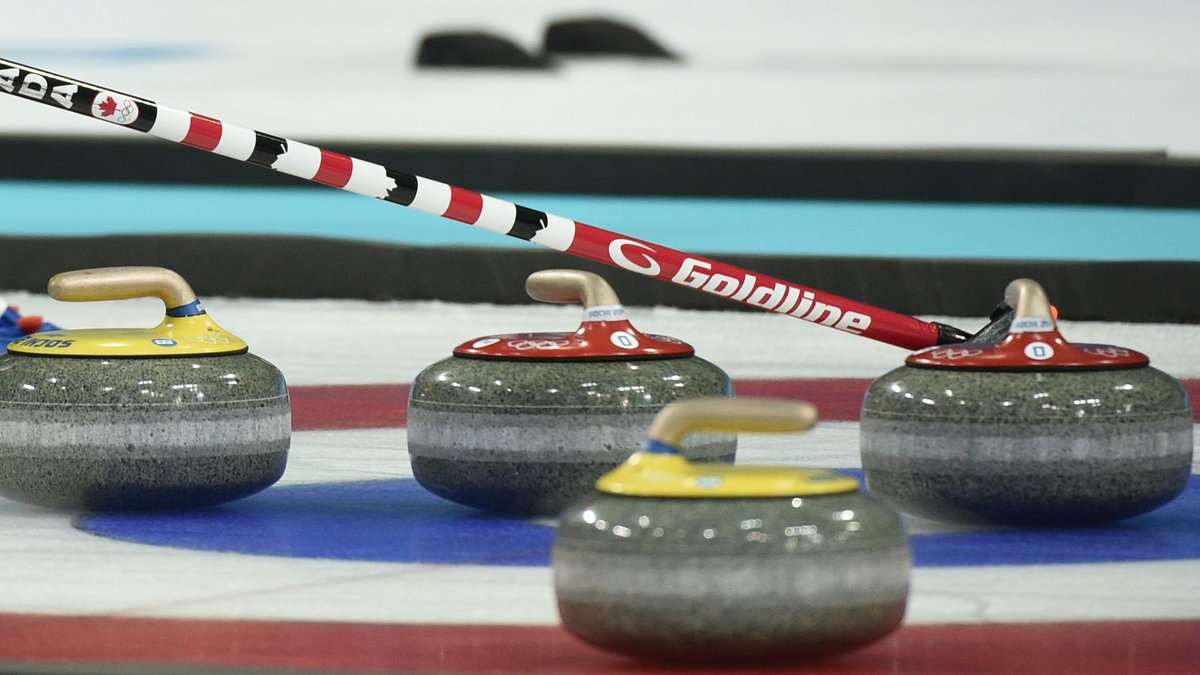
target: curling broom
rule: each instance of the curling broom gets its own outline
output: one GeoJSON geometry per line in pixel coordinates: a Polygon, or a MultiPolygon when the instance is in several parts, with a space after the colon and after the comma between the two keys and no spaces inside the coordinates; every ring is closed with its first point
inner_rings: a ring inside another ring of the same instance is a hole
{"type": "Polygon", "coordinates": [[[966,341],[972,336],[953,327],[897,313],[713,260],[613,232],[434,180],[390,169],[378,164],[154,102],[0,58],[0,91],[26,99],[314,182],[382,200],[651,277],[910,350],[966,341]]]}

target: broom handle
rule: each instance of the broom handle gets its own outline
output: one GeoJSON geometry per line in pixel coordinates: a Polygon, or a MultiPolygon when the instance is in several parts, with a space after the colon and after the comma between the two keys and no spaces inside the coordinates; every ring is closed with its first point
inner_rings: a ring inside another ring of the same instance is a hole
{"type": "Polygon", "coordinates": [[[519,205],[470,190],[399,171],[325,149],[235,125],[0,58],[0,92],[97,119],[304,179],[404,206],[598,262],[868,338],[911,350],[968,339],[962,331],[838,296],[519,205]]]}

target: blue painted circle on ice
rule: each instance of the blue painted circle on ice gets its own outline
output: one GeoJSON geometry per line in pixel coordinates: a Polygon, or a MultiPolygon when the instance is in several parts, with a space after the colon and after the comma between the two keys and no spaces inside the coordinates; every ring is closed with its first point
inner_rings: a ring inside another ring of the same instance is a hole
{"type": "MultiPolygon", "coordinates": [[[[76,527],[94,534],[133,542],[198,550],[310,558],[440,564],[548,566],[554,531],[550,524],[480,511],[441,500],[408,479],[301,485],[272,488],[250,498],[215,508],[184,512],[93,514],[78,517],[76,527]]],[[[1008,529],[919,534],[911,536],[915,566],[1070,564],[1200,558],[1200,477],[1192,476],[1185,491],[1168,505],[1142,516],[1102,526],[1064,529],[1008,529]]],[[[861,478],[861,471],[844,471],[861,478]]]]}

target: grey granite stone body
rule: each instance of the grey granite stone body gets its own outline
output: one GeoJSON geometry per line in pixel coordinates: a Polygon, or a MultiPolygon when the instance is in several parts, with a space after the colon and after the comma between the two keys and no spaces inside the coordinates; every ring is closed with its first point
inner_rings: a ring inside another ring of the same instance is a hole
{"type": "MultiPolygon", "coordinates": [[[[706,396],[732,396],[732,381],[721,369],[698,357],[626,361],[538,361],[492,360],[451,357],[429,366],[415,378],[409,403],[407,437],[414,476],[426,489],[447,499],[473,507],[527,515],[556,515],[569,501],[591,490],[596,479],[638,450],[654,417],[662,407],[677,400],[706,396]]],[[[733,461],[736,451],[735,435],[701,433],[691,435],[684,445],[683,454],[697,461],[733,461]]]]}
{"type": "Polygon", "coordinates": [[[1151,367],[1103,370],[987,372],[902,366],[873,382],[864,399],[861,421],[861,456],[869,490],[913,514],[949,522],[983,521],[1016,525],[1083,525],[1132,517],[1166,504],[1183,490],[1191,470],[1193,422],[1188,393],[1176,379],[1151,367]]]}
{"type": "Polygon", "coordinates": [[[49,507],[96,510],[180,509],[213,505],[256,493],[277,481],[285,467],[290,440],[290,405],[285,379],[275,367],[253,354],[176,358],[70,358],[6,354],[0,357],[0,496],[49,507]]]}
{"type": "Polygon", "coordinates": [[[883,637],[899,625],[905,613],[912,556],[898,514],[879,499],[857,492],[805,498],[643,498],[595,493],[573,503],[563,512],[554,544],[552,566],[560,616],[566,629],[586,641],[610,650],[651,659],[739,663],[812,659],[856,648],[883,637]]]}

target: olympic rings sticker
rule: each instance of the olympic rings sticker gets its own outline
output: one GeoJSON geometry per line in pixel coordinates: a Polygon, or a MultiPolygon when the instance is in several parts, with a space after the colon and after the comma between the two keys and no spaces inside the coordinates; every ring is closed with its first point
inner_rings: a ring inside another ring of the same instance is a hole
{"type": "Polygon", "coordinates": [[[206,335],[192,335],[184,336],[184,339],[193,342],[215,345],[220,344],[227,344],[232,343],[228,335],[214,335],[208,334],[206,335]]]}
{"type": "Polygon", "coordinates": [[[569,340],[514,340],[506,343],[506,346],[519,351],[536,350],[557,350],[570,344],[569,340]]]}
{"type": "Polygon", "coordinates": [[[139,112],[138,104],[133,100],[128,98],[123,95],[104,91],[100,91],[94,99],[91,108],[91,114],[99,119],[121,125],[130,125],[138,118],[139,112]]]}
{"type": "Polygon", "coordinates": [[[954,360],[973,357],[982,354],[984,350],[965,348],[947,348],[931,351],[929,354],[931,358],[937,359],[954,360]]]}
{"type": "Polygon", "coordinates": [[[1082,347],[1083,351],[1098,356],[1110,358],[1123,358],[1131,356],[1132,352],[1128,349],[1112,346],[1104,346],[1097,345],[1093,346],[1086,346],[1082,347]]]}

